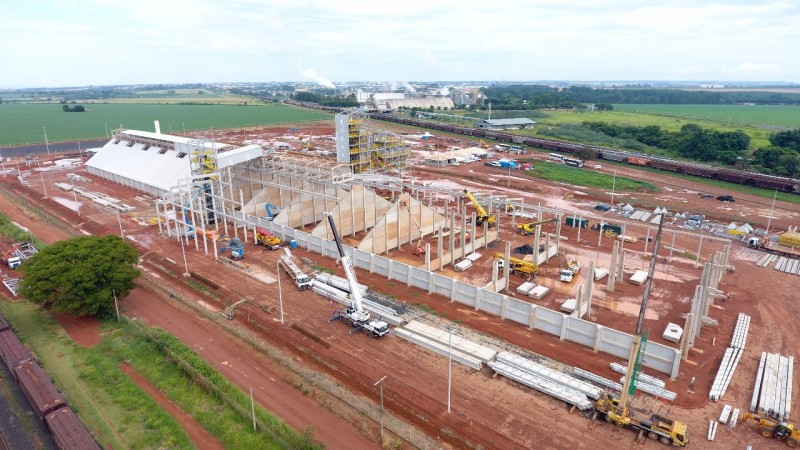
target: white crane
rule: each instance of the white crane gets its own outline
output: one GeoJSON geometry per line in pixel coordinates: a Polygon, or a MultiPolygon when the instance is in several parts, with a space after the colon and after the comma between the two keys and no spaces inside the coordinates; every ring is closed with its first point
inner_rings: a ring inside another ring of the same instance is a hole
{"type": "Polygon", "coordinates": [[[379,320],[371,320],[369,312],[364,309],[362,296],[355,275],[350,258],[344,251],[341,240],[335,225],[334,220],[331,214],[326,212],[328,219],[340,257],[350,288],[350,293],[351,305],[343,311],[337,311],[328,322],[339,319],[355,328],[350,333],[360,330],[372,337],[381,337],[387,334],[389,330],[387,323],[379,320]]]}

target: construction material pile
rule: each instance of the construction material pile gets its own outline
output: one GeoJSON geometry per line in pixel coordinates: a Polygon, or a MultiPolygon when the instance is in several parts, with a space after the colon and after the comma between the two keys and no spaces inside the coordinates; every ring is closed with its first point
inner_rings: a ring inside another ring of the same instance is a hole
{"type": "Polygon", "coordinates": [[[513,380],[571,404],[582,410],[587,410],[593,407],[592,403],[587,397],[598,399],[602,393],[602,390],[590,384],[572,377],[565,373],[543,366],[525,358],[508,352],[499,352],[495,361],[491,361],[487,364],[497,373],[513,380]]]}
{"type": "Polygon", "coordinates": [[[750,411],[762,415],[769,415],[780,421],[785,420],[790,416],[792,393],[793,364],[794,358],[771,353],[762,352],[751,403],[750,411]]]}
{"type": "MultiPolygon", "coordinates": [[[[665,382],[662,380],[642,372],[639,372],[635,381],[635,385],[636,389],[650,394],[659,397],[666,399],[670,401],[674,401],[677,395],[676,393],[665,389],[665,382]]],[[[621,364],[612,362],[610,365],[611,369],[621,374],[625,375],[627,371],[627,367],[621,364]]],[[[623,376],[620,380],[621,385],[625,383],[625,377],[623,376]]]]}
{"type": "Polygon", "coordinates": [[[750,320],[750,316],[740,313],[733,334],[731,342],[724,355],[718,371],[711,388],[709,396],[710,400],[720,400],[724,395],[744,350],[749,329],[750,320]]]}
{"type": "Polygon", "coordinates": [[[479,371],[483,362],[488,362],[494,358],[497,352],[493,349],[455,335],[448,330],[444,330],[416,321],[411,321],[404,327],[393,330],[395,335],[421,346],[441,355],[449,357],[453,360],[479,371]]]}

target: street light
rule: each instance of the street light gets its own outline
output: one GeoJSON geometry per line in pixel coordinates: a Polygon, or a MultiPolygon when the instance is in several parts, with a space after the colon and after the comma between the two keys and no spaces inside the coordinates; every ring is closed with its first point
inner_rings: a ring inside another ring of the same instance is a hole
{"type": "Polygon", "coordinates": [[[46,146],[48,156],[50,156],[49,145],[48,139],[47,138],[46,131],[45,127],[42,127],[43,129],[46,146]]]}
{"type": "Polygon", "coordinates": [[[181,243],[182,254],[184,262],[185,268],[185,273],[187,277],[190,273],[188,266],[188,263],[185,250],[184,237],[185,236],[179,236],[179,239],[181,243]]]}
{"type": "Polygon", "coordinates": [[[43,171],[40,170],[40,174],[43,187],[44,194],[45,198],[48,198],[46,190],[46,187],[43,176],[43,171]]]}
{"type": "Polygon", "coordinates": [[[104,123],[106,136],[107,140],[109,137],[107,125],[107,123],[104,123]]]}
{"type": "Polygon", "coordinates": [[[118,209],[115,208],[115,209],[117,215],[121,238],[124,240],[124,231],[122,226],[120,214],[118,209]]]}
{"type": "Polygon", "coordinates": [[[617,173],[615,169],[612,184],[611,204],[611,205],[613,209],[614,204],[615,186],[616,177],[617,173]]]}
{"type": "Polygon", "coordinates": [[[777,190],[775,190],[775,192],[772,204],[770,215],[768,219],[768,222],[765,235],[765,238],[768,239],[769,229],[770,229],[771,221],[774,212],[774,208],[777,196],[777,190]]]}
{"type": "Polygon", "coordinates": [[[372,386],[380,384],[380,401],[381,411],[380,415],[381,435],[382,439],[384,436],[384,411],[383,388],[383,382],[387,377],[389,375],[385,375],[372,386]]]}
{"type": "Polygon", "coordinates": [[[447,412],[450,413],[451,411],[451,396],[452,374],[452,329],[448,329],[449,334],[448,341],[448,387],[447,408],[447,412]]]}
{"type": "Polygon", "coordinates": [[[281,276],[281,274],[280,261],[276,261],[276,266],[278,278],[279,298],[280,311],[281,323],[284,324],[284,314],[282,300],[281,276]]]}

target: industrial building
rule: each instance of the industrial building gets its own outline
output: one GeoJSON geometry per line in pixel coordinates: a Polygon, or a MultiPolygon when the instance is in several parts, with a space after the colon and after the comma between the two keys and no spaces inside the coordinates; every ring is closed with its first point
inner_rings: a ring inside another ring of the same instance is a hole
{"type": "Polygon", "coordinates": [[[479,128],[484,128],[493,130],[524,129],[533,128],[536,122],[528,118],[513,118],[511,119],[488,119],[476,121],[475,126],[479,128]]]}

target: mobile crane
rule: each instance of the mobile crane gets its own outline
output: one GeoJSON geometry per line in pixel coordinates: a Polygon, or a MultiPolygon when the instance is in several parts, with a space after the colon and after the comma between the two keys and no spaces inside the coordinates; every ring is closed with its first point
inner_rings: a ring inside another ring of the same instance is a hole
{"type": "Polygon", "coordinates": [[[546,223],[553,222],[558,220],[558,218],[552,218],[550,219],[542,220],[534,222],[521,224],[517,225],[517,234],[523,234],[529,236],[535,234],[535,228],[537,225],[541,225],[546,223]]]}
{"type": "Polygon", "coordinates": [[[745,413],[742,417],[743,423],[751,419],[756,421],[757,429],[762,436],[785,442],[788,447],[793,448],[797,448],[800,443],[800,432],[791,424],[784,422],[776,422],[766,418],[750,413],[745,413]]]}
{"type": "Polygon", "coordinates": [[[272,250],[276,250],[280,247],[281,243],[281,239],[276,236],[269,231],[265,228],[261,227],[257,227],[255,234],[255,245],[264,245],[266,249],[272,250]]]}
{"type": "Polygon", "coordinates": [[[477,212],[476,219],[476,225],[481,226],[485,223],[488,223],[489,227],[493,227],[495,223],[495,216],[490,216],[487,212],[474,196],[473,194],[466,189],[464,189],[464,193],[467,198],[471,201],[477,212]]]}
{"type": "MultiPolygon", "coordinates": [[[[534,263],[513,257],[509,257],[510,271],[515,275],[524,279],[529,280],[533,278],[538,272],[538,266],[534,263]]],[[[494,253],[494,258],[498,259],[498,267],[503,268],[505,257],[505,255],[501,253],[494,253]]]]}
{"type": "Polygon", "coordinates": [[[342,311],[336,311],[329,321],[340,320],[350,325],[353,329],[350,334],[360,330],[365,334],[371,337],[377,338],[385,336],[390,331],[386,322],[378,320],[371,320],[370,313],[363,308],[363,302],[362,295],[357,282],[350,258],[344,251],[338,231],[335,225],[333,217],[330,213],[326,212],[328,219],[340,257],[348,282],[350,289],[351,306],[342,311]]]}
{"type": "Polygon", "coordinates": [[[659,225],[649,269],[633,342],[629,356],[625,380],[619,398],[606,395],[598,400],[596,406],[596,412],[604,418],[606,422],[613,423],[622,428],[626,428],[643,433],[650,439],[657,440],[663,444],[684,447],[688,444],[687,427],[685,423],[667,418],[654,414],[645,420],[638,420],[630,416],[629,403],[635,391],[635,381],[638,377],[640,364],[641,364],[647,339],[647,333],[643,329],[644,318],[646,310],[658,253],[663,227],[663,219],[659,225]]]}

